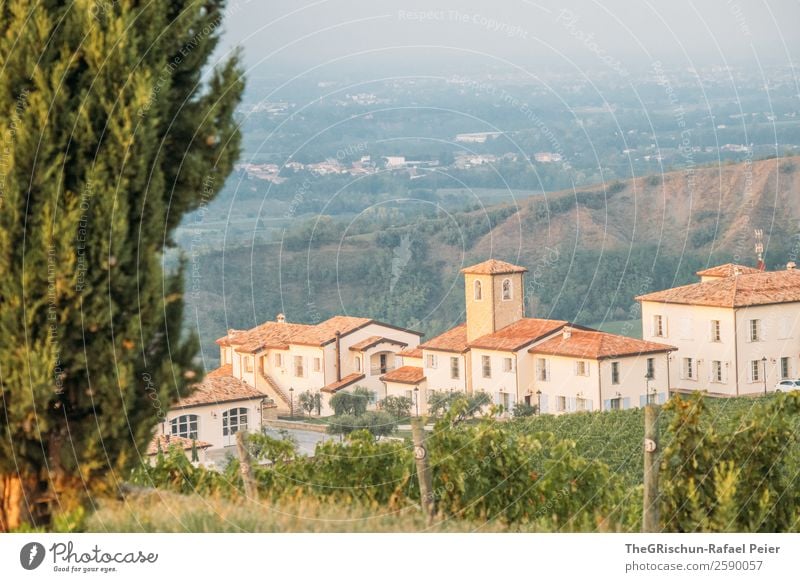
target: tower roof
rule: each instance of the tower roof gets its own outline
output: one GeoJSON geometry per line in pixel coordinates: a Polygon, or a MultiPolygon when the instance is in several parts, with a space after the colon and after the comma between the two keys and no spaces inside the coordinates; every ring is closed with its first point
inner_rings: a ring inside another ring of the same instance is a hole
{"type": "Polygon", "coordinates": [[[490,259],[481,263],[462,269],[461,273],[465,274],[488,275],[519,273],[523,273],[528,271],[526,268],[514,265],[507,262],[495,259],[490,259]]]}

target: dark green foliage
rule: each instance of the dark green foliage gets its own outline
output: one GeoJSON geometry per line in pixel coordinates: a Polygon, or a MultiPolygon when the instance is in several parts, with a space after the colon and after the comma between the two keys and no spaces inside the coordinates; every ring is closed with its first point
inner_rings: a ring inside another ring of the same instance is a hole
{"type": "Polygon", "coordinates": [[[435,418],[439,418],[452,411],[458,411],[452,417],[454,421],[459,422],[469,418],[473,418],[484,409],[492,404],[491,396],[488,393],[480,391],[469,396],[460,392],[454,392],[431,390],[428,395],[428,406],[429,414],[435,418]]]}
{"type": "Polygon", "coordinates": [[[388,396],[380,401],[379,404],[380,408],[390,414],[396,419],[407,419],[411,414],[411,410],[413,403],[412,399],[405,396],[388,396]]]}
{"type": "MultiPolygon", "coordinates": [[[[167,409],[202,373],[195,361],[198,340],[181,334],[183,271],[162,273],[162,250],[186,212],[205,204],[218,193],[239,152],[239,136],[233,114],[243,90],[237,56],[223,63],[201,83],[204,67],[219,39],[224,0],[141,4],[132,2],[81,3],[20,0],[0,10],[0,65],[0,131],[6,151],[0,194],[0,410],[0,472],[22,478],[27,496],[54,498],[53,490],[79,492],[99,488],[107,473],[130,467],[144,450],[167,409]]],[[[35,514],[20,519],[47,522],[49,511],[39,505],[35,514]]],[[[59,493],[61,508],[74,501],[59,493]]]]}
{"type": "Polygon", "coordinates": [[[514,418],[522,418],[529,417],[535,415],[537,411],[537,407],[534,405],[530,405],[523,402],[518,402],[514,407],[512,413],[514,418]]]}
{"type": "Polygon", "coordinates": [[[302,409],[310,415],[314,413],[320,414],[322,402],[320,393],[308,390],[298,395],[298,403],[302,409]]]}
{"type": "Polygon", "coordinates": [[[333,409],[336,416],[348,415],[357,416],[363,415],[366,411],[368,404],[374,399],[375,393],[361,386],[357,386],[351,391],[341,391],[335,394],[330,400],[330,405],[333,409]]]}
{"type": "Polygon", "coordinates": [[[781,394],[731,416],[726,423],[715,423],[704,400],[699,396],[689,400],[673,399],[664,408],[670,416],[669,433],[674,436],[664,452],[662,471],[667,477],[663,482],[662,522],[667,531],[746,532],[769,532],[790,531],[797,528],[800,505],[798,458],[800,391],[781,394]]]}
{"type": "Polygon", "coordinates": [[[394,432],[397,427],[397,420],[395,416],[385,411],[371,411],[356,415],[347,414],[343,415],[337,415],[329,419],[328,428],[328,433],[335,435],[346,435],[358,431],[367,431],[375,437],[387,436],[394,432]]]}

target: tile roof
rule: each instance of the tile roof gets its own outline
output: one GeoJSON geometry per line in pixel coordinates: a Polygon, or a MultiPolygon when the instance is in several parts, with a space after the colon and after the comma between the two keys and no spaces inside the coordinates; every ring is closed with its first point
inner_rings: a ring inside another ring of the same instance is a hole
{"type": "Polygon", "coordinates": [[[462,269],[461,273],[466,274],[489,275],[496,274],[519,273],[523,273],[528,271],[526,268],[514,265],[507,262],[495,259],[491,259],[481,263],[462,269]]]}
{"type": "Polygon", "coordinates": [[[408,384],[418,384],[425,380],[424,372],[422,368],[417,366],[402,366],[380,377],[380,381],[408,384]]]}
{"type": "Polygon", "coordinates": [[[678,348],[663,344],[635,339],[623,336],[598,331],[573,328],[568,338],[562,333],[530,348],[529,353],[536,354],[562,356],[597,360],[609,358],[673,351],[678,348]]]}
{"type": "Polygon", "coordinates": [[[456,352],[461,353],[467,351],[467,328],[465,323],[457,326],[443,333],[420,345],[420,349],[425,349],[456,352]]]}
{"type": "Polygon", "coordinates": [[[636,301],[642,301],[707,306],[733,308],[796,302],[800,302],[800,270],[786,270],[773,272],[760,272],[718,279],[655,292],[637,297],[636,301]]]}
{"type": "Polygon", "coordinates": [[[372,323],[393,329],[404,331],[418,335],[424,335],[418,332],[401,328],[371,319],[347,316],[335,316],[318,324],[314,325],[269,321],[249,330],[232,330],[225,336],[216,340],[217,344],[221,346],[235,346],[237,351],[254,353],[264,349],[288,349],[290,344],[322,346],[334,341],[337,330],[343,336],[362,328],[372,323]]]}
{"type": "Polygon", "coordinates": [[[554,332],[569,323],[565,321],[530,318],[524,318],[493,333],[482,336],[468,344],[470,348],[476,348],[506,351],[515,351],[554,332]]]}
{"type": "Polygon", "coordinates": [[[170,447],[178,446],[183,450],[192,450],[193,442],[198,449],[203,449],[211,447],[211,444],[203,441],[195,440],[173,435],[156,435],[149,444],[146,453],[149,456],[158,454],[159,444],[163,452],[167,452],[170,447]]]}
{"type": "Polygon", "coordinates": [[[219,346],[236,346],[241,352],[254,352],[264,349],[287,349],[291,339],[312,327],[304,324],[282,323],[269,321],[249,330],[230,330],[227,335],[215,341],[219,346]]]}
{"type": "Polygon", "coordinates": [[[419,346],[415,348],[408,348],[398,353],[405,358],[422,358],[423,354],[419,346]]]}
{"type": "Polygon", "coordinates": [[[387,343],[403,347],[407,347],[407,343],[392,339],[379,336],[371,336],[353,345],[349,349],[353,351],[363,351],[382,343],[387,343]]]}
{"type": "Polygon", "coordinates": [[[340,380],[327,385],[320,389],[322,390],[320,391],[332,394],[351,385],[356,382],[366,377],[363,373],[353,373],[344,377],[340,380]]]}
{"type": "Polygon", "coordinates": [[[739,274],[748,274],[761,273],[758,269],[746,266],[730,263],[699,271],[695,274],[702,277],[728,277],[735,276],[738,269],[739,274]]]}
{"type": "Polygon", "coordinates": [[[241,400],[248,400],[266,398],[267,396],[248,384],[230,375],[228,365],[207,374],[203,381],[196,385],[194,391],[188,396],[179,400],[173,408],[184,408],[193,406],[220,403],[241,400]]]}

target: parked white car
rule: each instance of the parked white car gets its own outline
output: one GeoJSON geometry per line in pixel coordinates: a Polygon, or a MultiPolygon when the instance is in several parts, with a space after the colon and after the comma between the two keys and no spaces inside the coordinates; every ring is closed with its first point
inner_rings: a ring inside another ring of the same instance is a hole
{"type": "Polygon", "coordinates": [[[791,391],[795,390],[800,389],[800,380],[783,380],[775,386],[775,391],[791,391]]]}

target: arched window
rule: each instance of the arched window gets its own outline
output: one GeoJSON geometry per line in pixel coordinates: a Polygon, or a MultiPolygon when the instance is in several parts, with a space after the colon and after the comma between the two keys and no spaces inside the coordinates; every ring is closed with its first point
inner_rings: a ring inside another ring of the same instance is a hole
{"type": "Polygon", "coordinates": [[[223,413],[223,436],[226,440],[226,444],[232,444],[235,439],[235,434],[240,431],[247,431],[247,408],[233,408],[223,413]]]}
{"type": "Polygon", "coordinates": [[[482,286],[480,281],[476,280],[474,283],[474,299],[477,301],[482,300],[482,286]]]}
{"type": "Polygon", "coordinates": [[[191,414],[189,415],[183,415],[173,419],[170,422],[170,435],[191,439],[198,439],[198,416],[191,414]]]}
{"type": "Polygon", "coordinates": [[[505,302],[512,299],[512,285],[511,280],[507,278],[503,280],[502,285],[502,298],[505,302]]]}
{"type": "Polygon", "coordinates": [[[361,372],[362,370],[361,362],[361,358],[360,356],[356,356],[355,361],[355,366],[356,372],[361,372]]]}

